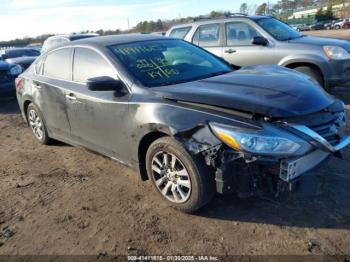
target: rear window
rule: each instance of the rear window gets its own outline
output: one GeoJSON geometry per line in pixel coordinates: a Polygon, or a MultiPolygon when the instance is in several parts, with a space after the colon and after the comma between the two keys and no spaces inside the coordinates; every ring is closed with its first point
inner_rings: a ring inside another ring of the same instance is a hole
{"type": "Polygon", "coordinates": [[[44,75],[48,77],[70,81],[71,80],[72,62],[71,63],[72,49],[70,48],[64,48],[55,51],[47,55],[44,66],[44,75]]]}
{"type": "Polygon", "coordinates": [[[192,42],[197,45],[203,47],[215,47],[220,46],[220,24],[207,24],[209,25],[205,25],[199,26],[193,38],[192,42]]]}
{"type": "Polygon", "coordinates": [[[184,39],[188,33],[190,31],[191,27],[184,27],[180,28],[177,28],[173,29],[169,35],[171,37],[180,39],[184,39]]]}

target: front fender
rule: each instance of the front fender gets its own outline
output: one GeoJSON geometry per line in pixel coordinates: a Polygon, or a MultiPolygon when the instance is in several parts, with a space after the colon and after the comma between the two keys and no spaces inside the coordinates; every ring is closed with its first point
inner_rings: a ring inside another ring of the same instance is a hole
{"type": "Polygon", "coordinates": [[[320,69],[325,79],[329,78],[329,72],[331,72],[330,64],[329,63],[327,59],[321,56],[315,55],[299,56],[301,55],[289,55],[280,60],[278,64],[279,66],[288,67],[294,64],[303,64],[307,65],[307,64],[315,66],[320,69]]]}

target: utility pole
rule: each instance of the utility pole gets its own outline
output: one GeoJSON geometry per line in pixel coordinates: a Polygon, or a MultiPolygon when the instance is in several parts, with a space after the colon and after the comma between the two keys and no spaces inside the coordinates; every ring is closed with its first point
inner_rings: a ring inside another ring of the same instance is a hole
{"type": "Polygon", "coordinates": [[[268,0],[267,5],[267,15],[269,15],[270,11],[270,1],[268,0]]]}

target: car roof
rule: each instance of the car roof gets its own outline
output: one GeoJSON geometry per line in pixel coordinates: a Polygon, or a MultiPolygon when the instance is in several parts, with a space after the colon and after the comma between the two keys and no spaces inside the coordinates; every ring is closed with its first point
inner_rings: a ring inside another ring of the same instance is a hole
{"type": "Polygon", "coordinates": [[[87,37],[92,36],[90,37],[97,36],[98,36],[98,34],[92,33],[88,33],[86,34],[64,34],[56,35],[48,37],[48,39],[63,38],[77,38],[86,36],[87,37]]]}
{"type": "Polygon", "coordinates": [[[159,35],[145,34],[122,34],[120,35],[98,36],[99,37],[87,38],[83,39],[72,42],[66,43],[62,45],[59,47],[66,46],[89,45],[98,46],[107,46],[120,44],[124,44],[143,41],[152,40],[173,39],[171,38],[159,35]]]}
{"type": "Polygon", "coordinates": [[[195,25],[199,25],[211,23],[220,23],[229,21],[237,19],[237,18],[242,19],[252,20],[254,21],[265,18],[274,18],[271,16],[254,16],[238,15],[234,15],[236,16],[232,16],[220,18],[205,18],[193,21],[194,22],[185,23],[176,25],[171,28],[188,27],[195,25]]]}

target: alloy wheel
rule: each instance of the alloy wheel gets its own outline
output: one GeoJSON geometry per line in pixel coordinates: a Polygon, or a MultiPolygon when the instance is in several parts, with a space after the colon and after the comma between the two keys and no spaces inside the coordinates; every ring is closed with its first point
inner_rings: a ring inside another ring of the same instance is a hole
{"type": "Polygon", "coordinates": [[[43,124],[42,121],[37,113],[34,109],[30,109],[28,116],[29,123],[35,136],[38,140],[42,140],[44,136],[43,124]]]}
{"type": "Polygon", "coordinates": [[[174,154],[162,151],[154,155],[152,159],[152,172],[155,184],[157,188],[165,198],[172,202],[177,203],[182,203],[186,202],[189,198],[191,193],[191,182],[189,174],[186,168],[179,158],[174,155],[174,154]]]}

